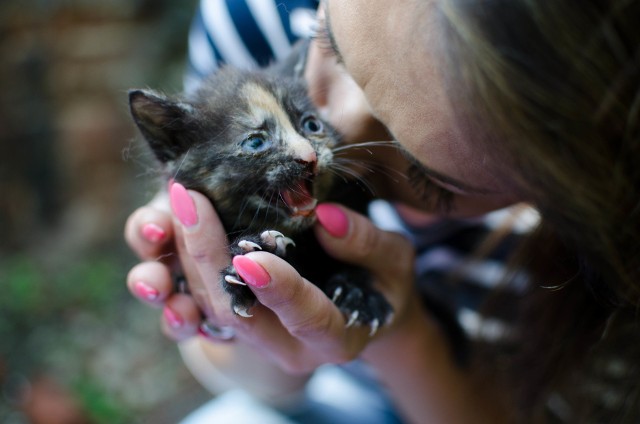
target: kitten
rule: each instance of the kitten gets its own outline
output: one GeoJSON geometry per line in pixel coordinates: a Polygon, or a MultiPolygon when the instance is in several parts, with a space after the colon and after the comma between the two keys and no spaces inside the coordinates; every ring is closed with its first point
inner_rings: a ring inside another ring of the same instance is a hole
{"type": "MultiPolygon", "coordinates": [[[[372,334],[391,318],[392,308],[380,293],[373,288],[370,276],[362,270],[336,261],[328,256],[317,243],[311,229],[315,221],[314,209],[318,201],[337,200],[361,210],[367,205],[361,189],[344,191],[345,183],[335,184],[340,169],[333,152],[339,146],[338,135],[330,125],[320,119],[307,95],[304,80],[294,70],[296,61],[291,59],[283,64],[260,70],[246,71],[225,67],[209,77],[193,95],[180,99],[172,99],[148,90],[134,90],[129,93],[130,109],[135,122],[162,166],[167,177],[206,195],[214,205],[233,244],[229,253],[236,255],[255,250],[265,250],[285,258],[306,278],[319,286],[345,314],[348,324],[370,325],[372,334]],[[296,237],[295,243],[283,234],[296,237]]],[[[221,281],[225,291],[231,295],[231,306],[237,314],[247,317],[256,299],[232,266],[223,271],[221,281]]]]}

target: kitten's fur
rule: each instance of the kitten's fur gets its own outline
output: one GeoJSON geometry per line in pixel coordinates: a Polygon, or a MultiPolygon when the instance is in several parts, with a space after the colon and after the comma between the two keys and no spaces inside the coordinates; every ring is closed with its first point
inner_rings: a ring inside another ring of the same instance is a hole
{"type": "MultiPolygon", "coordinates": [[[[347,316],[348,323],[371,325],[372,333],[391,317],[391,306],[371,285],[369,275],[361,270],[335,261],[320,248],[311,230],[315,217],[313,210],[316,200],[350,200],[350,206],[362,209],[367,201],[352,201],[363,197],[361,190],[335,195],[344,188],[344,183],[333,185],[336,175],[333,151],[338,142],[338,135],[328,124],[320,120],[307,95],[303,80],[294,71],[294,65],[299,62],[294,54],[287,62],[264,70],[242,71],[227,67],[216,72],[192,95],[183,99],[171,99],[148,90],[133,90],[129,94],[131,112],[135,122],[163,167],[167,177],[204,194],[212,201],[233,243],[230,252],[235,255],[258,249],[266,250],[284,257],[306,278],[319,286],[347,316]],[[288,249],[293,243],[279,232],[295,237],[296,248],[288,249]]],[[[225,270],[221,279],[225,289],[231,296],[231,304],[236,313],[247,317],[255,298],[231,265],[225,270]]]]}

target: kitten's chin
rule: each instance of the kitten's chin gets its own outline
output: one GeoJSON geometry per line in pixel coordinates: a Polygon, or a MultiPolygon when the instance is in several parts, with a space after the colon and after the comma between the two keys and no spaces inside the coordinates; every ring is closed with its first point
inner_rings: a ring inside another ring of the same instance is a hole
{"type": "Polygon", "coordinates": [[[307,229],[313,226],[316,220],[316,216],[313,210],[309,215],[303,216],[293,216],[286,222],[286,226],[289,227],[287,230],[293,233],[299,232],[307,229]]]}

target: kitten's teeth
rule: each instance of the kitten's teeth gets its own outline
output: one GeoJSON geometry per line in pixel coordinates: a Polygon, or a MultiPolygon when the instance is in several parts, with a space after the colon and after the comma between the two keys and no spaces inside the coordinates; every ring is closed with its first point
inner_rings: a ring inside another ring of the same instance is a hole
{"type": "Polygon", "coordinates": [[[315,209],[317,205],[318,201],[318,200],[314,198],[309,202],[303,206],[301,207],[295,206],[292,208],[292,212],[293,216],[309,216],[315,209]]]}
{"type": "Polygon", "coordinates": [[[369,333],[369,336],[372,337],[375,335],[379,327],[379,320],[377,319],[375,319],[370,323],[371,329],[369,333]]]}
{"type": "Polygon", "coordinates": [[[341,295],[343,291],[343,288],[340,286],[336,288],[332,296],[332,302],[335,303],[341,295]]]}
{"type": "Polygon", "coordinates": [[[248,309],[240,307],[240,306],[237,305],[233,307],[234,311],[236,314],[245,318],[249,318],[253,316],[253,315],[248,313],[248,309]]]}
{"type": "Polygon", "coordinates": [[[240,240],[242,241],[238,242],[238,246],[244,250],[244,251],[249,252],[258,250],[262,250],[261,246],[256,243],[246,240],[240,240]]]}
{"type": "Polygon", "coordinates": [[[227,283],[239,285],[245,285],[247,284],[240,280],[239,280],[231,275],[226,275],[224,278],[227,283]]]}
{"type": "Polygon", "coordinates": [[[346,325],[347,328],[351,327],[356,321],[359,315],[359,310],[358,312],[357,310],[352,312],[346,325]]]}

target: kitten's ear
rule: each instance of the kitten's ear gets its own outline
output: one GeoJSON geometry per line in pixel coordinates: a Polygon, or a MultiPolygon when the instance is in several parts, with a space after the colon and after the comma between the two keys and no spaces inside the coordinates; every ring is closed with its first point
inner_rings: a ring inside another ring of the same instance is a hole
{"type": "Polygon", "coordinates": [[[190,117],[192,110],[189,105],[172,101],[161,95],[145,90],[130,90],[129,95],[129,103],[131,113],[135,122],[156,156],[162,163],[174,160],[188,149],[188,137],[190,117]]]}

